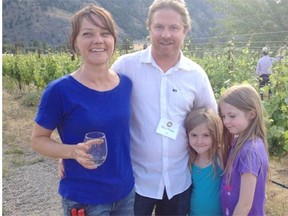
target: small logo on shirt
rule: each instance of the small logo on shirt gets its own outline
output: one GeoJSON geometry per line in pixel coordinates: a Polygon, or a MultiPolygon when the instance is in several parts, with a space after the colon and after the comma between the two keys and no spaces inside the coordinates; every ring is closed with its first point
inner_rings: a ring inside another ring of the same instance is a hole
{"type": "Polygon", "coordinates": [[[229,184],[228,183],[225,187],[226,191],[231,191],[231,185],[229,184]]]}

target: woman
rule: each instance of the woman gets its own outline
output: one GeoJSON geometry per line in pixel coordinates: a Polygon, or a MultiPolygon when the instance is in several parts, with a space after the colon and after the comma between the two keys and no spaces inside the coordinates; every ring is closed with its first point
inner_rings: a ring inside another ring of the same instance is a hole
{"type": "Polygon", "coordinates": [[[115,23],[110,13],[104,9],[90,4],[76,13],[73,18],[72,23],[71,45],[74,51],[82,57],[83,62],[82,66],[70,74],[53,81],[47,86],[42,96],[36,117],[31,139],[32,147],[35,151],[48,157],[63,159],[65,175],[60,181],[59,192],[62,197],[64,215],[70,215],[84,210],[86,216],[103,214],[132,215],[134,202],[134,182],[130,154],[130,136],[129,131],[130,107],[130,99],[132,83],[126,76],[120,75],[109,69],[109,61],[114,53],[117,36],[115,23]],[[108,156],[103,165],[97,167],[92,160],[92,156],[87,153],[91,145],[97,145],[102,140],[91,141],[83,143],[85,134],[92,131],[103,131],[106,135],[108,146],[108,156]],[[56,127],[63,143],[58,142],[50,136],[56,127]]]}

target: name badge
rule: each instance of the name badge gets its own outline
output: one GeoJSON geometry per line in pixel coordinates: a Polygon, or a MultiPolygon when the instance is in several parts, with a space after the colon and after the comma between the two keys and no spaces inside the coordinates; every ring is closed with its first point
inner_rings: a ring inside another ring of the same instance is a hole
{"type": "Polygon", "coordinates": [[[161,118],[157,128],[156,133],[160,134],[175,140],[177,136],[179,129],[180,125],[170,120],[165,118],[161,118]]]}

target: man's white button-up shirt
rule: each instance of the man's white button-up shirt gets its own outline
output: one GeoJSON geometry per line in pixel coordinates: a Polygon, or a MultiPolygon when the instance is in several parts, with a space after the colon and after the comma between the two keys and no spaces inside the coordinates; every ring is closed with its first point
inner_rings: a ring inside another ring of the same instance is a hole
{"type": "Polygon", "coordinates": [[[169,199],[178,194],[188,189],[191,184],[191,174],[188,165],[188,142],[184,126],[184,122],[188,112],[192,109],[203,107],[210,107],[217,112],[217,106],[211,86],[207,76],[203,69],[197,64],[181,54],[179,62],[173,67],[164,73],[156,64],[151,54],[151,46],[145,50],[120,57],[111,67],[118,73],[126,74],[132,81],[133,85],[131,100],[131,155],[135,180],[135,188],[137,193],[143,196],[158,199],[162,199],[163,193],[165,188],[169,199]],[[179,131],[175,140],[155,132],[161,118],[167,118],[180,125],[179,131]]]}

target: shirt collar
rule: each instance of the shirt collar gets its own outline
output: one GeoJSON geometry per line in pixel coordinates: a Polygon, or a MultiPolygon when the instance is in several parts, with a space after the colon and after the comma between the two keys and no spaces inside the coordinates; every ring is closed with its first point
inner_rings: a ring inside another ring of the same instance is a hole
{"type": "Polygon", "coordinates": [[[151,51],[151,45],[149,46],[143,51],[141,56],[140,58],[140,62],[143,63],[152,63],[153,61],[153,59],[151,51]]]}
{"type": "MultiPolygon", "coordinates": [[[[191,69],[191,67],[189,65],[189,61],[187,61],[187,59],[183,54],[181,50],[180,51],[180,59],[173,68],[174,68],[174,71],[176,71],[180,69],[187,71],[191,69]]],[[[151,45],[149,45],[143,52],[141,56],[140,61],[141,63],[145,63],[156,64],[155,60],[153,59],[151,49],[151,45]]]]}

